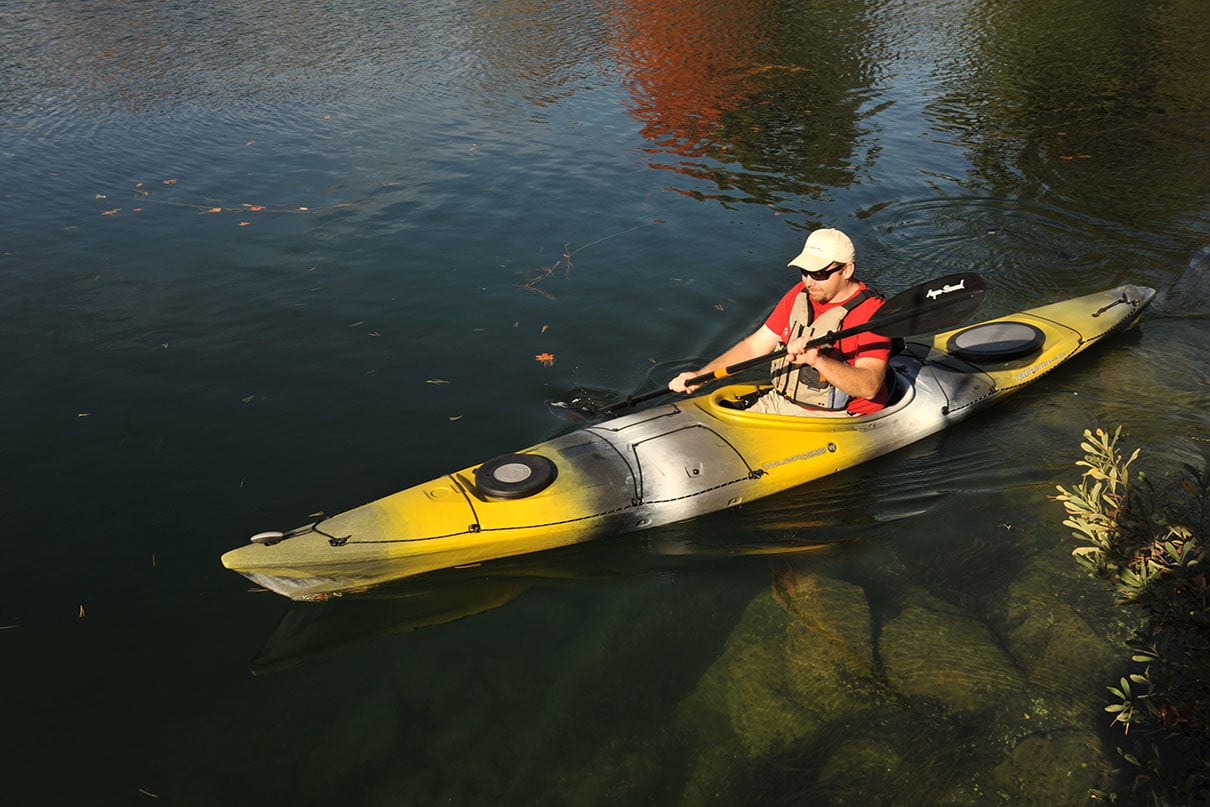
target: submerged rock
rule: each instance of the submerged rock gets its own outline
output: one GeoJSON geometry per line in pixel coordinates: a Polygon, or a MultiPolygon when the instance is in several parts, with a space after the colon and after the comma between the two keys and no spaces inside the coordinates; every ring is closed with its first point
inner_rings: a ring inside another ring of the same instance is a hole
{"type": "Polygon", "coordinates": [[[955,711],[976,712],[996,707],[1001,700],[1021,694],[1027,679],[985,623],[925,593],[921,593],[882,629],[879,646],[888,683],[910,700],[929,699],[955,711]]]}
{"type": "Polygon", "coordinates": [[[1111,760],[1107,757],[1097,736],[1089,731],[1062,731],[1048,736],[1031,735],[1018,743],[1004,761],[990,772],[989,785],[997,793],[1007,796],[1010,803],[1023,804],[1083,804],[1087,802],[1090,789],[1104,787],[1113,776],[1111,760]]]}
{"type": "Polygon", "coordinates": [[[1094,732],[1103,669],[1114,660],[1108,641],[1080,611],[1095,611],[1100,602],[1084,603],[1068,578],[1048,571],[1048,559],[1040,558],[1009,584],[981,599],[979,611],[969,611],[912,584],[898,590],[880,631],[871,626],[871,608],[861,587],[786,565],[775,568],[771,589],[752,600],[721,653],[677,711],[677,725],[689,758],[681,805],[815,800],[831,804],[867,804],[895,792],[902,803],[1085,803],[1089,789],[1107,784],[1111,767],[1094,732]]]}
{"type": "Polygon", "coordinates": [[[1026,673],[1035,695],[1047,704],[1048,715],[1053,722],[1070,727],[1083,727],[1100,714],[1106,685],[1117,681],[1116,668],[1126,657],[1122,650],[1127,634],[1123,627],[1104,622],[1101,615],[1115,612],[1108,587],[1088,578],[1070,558],[1068,548],[1061,546],[1058,551],[1037,557],[1010,586],[998,621],[1007,647],[1026,673]]]}
{"type": "Polygon", "coordinates": [[[722,652],[678,711],[678,725],[692,746],[698,749],[682,801],[688,804],[713,802],[729,793],[734,766],[808,742],[813,733],[838,716],[868,708],[867,690],[874,670],[869,607],[862,588],[828,577],[802,572],[790,564],[776,567],[771,590],[754,598],[722,652]]]}
{"type": "Polygon", "coordinates": [[[829,804],[868,804],[876,802],[891,792],[904,793],[899,780],[918,778],[913,770],[907,770],[901,751],[895,744],[879,738],[861,737],[841,742],[821,770],[818,779],[818,789],[827,795],[829,804]]]}

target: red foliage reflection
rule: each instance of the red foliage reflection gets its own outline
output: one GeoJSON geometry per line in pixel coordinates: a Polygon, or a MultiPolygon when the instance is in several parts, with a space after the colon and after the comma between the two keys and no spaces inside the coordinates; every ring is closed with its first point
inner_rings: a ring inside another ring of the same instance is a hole
{"type": "Polygon", "coordinates": [[[687,3],[670,0],[620,0],[615,13],[619,16],[614,29],[615,60],[630,80],[634,116],[644,123],[641,134],[662,150],[688,157],[700,157],[719,145],[713,142],[725,114],[738,107],[757,86],[756,76],[768,68],[760,63],[759,54],[770,42],[770,0],[699,0],[687,3]]]}

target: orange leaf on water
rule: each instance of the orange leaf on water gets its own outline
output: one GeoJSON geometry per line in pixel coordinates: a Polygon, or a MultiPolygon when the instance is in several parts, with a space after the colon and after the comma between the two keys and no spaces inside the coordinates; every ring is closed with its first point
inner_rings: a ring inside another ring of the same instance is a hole
{"type": "Polygon", "coordinates": [[[121,210],[116,208],[115,209],[107,210],[102,212],[102,215],[109,216],[115,215],[121,210]]]}
{"type": "Polygon", "coordinates": [[[213,207],[206,211],[207,212],[213,214],[222,213],[222,207],[213,207]]]}
{"type": "Polygon", "coordinates": [[[553,354],[546,352],[535,355],[535,360],[546,366],[552,366],[556,358],[553,354]]]}
{"type": "Polygon", "coordinates": [[[178,180],[176,179],[165,179],[167,180],[163,180],[163,184],[168,185],[172,185],[176,184],[178,180]]]}

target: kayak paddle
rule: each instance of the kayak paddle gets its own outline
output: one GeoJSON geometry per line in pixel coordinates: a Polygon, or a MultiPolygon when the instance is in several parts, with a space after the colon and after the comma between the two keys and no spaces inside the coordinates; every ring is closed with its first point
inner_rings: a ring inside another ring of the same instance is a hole
{"type": "MultiPolygon", "coordinates": [[[[872,318],[864,323],[825,334],[806,343],[807,348],[823,346],[859,333],[872,332],[891,338],[898,338],[941,329],[960,323],[974,313],[981,304],[987,288],[984,278],[974,273],[958,273],[937,278],[905,290],[886,301],[872,318]]],[[[787,352],[783,347],[772,352],[693,377],[686,382],[688,387],[731,376],[741,371],[773,361],[787,352]]],[[[605,409],[606,411],[647,401],[672,392],[666,387],[625,399],[605,409]]]]}

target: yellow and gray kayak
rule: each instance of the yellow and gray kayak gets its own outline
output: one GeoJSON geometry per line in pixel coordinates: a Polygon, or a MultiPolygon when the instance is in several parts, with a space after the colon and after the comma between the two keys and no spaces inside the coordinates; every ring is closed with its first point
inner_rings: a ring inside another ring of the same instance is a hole
{"type": "Polygon", "coordinates": [[[936,433],[1053,370],[1098,341],[1132,325],[1156,294],[1152,289],[1127,285],[941,333],[926,341],[910,341],[892,359],[894,391],[890,405],[876,414],[856,417],[798,417],[751,413],[742,408],[746,400],[767,390],[764,384],[733,384],[702,395],[624,415],[446,475],[286,533],[260,533],[246,545],[222,555],[223,564],[260,585],[294,599],[314,599],[427,572],[562,547],[603,536],[662,525],[750,502],[860,464],[936,433]]]}

